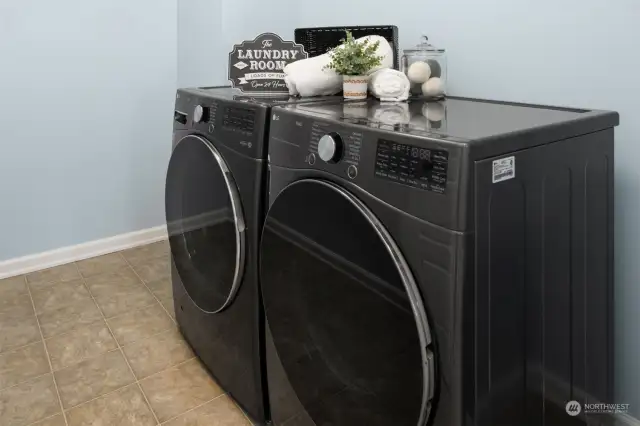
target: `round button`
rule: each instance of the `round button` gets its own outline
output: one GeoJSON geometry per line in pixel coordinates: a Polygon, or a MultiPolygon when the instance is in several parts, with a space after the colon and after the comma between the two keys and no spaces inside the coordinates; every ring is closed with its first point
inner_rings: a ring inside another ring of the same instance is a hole
{"type": "Polygon", "coordinates": [[[342,141],[340,137],[337,133],[330,133],[325,135],[319,140],[318,145],[318,155],[323,161],[331,163],[335,163],[340,160],[342,153],[342,141]]]}
{"type": "Polygon", "coordinates": [[[206,116],[206,111],[204,107],[202,105],[198,105],[194,108],[193,117],[193,121],[197,123],[199,123],[205,121],[206,119],[205,114],[206,116]]]}
{"type": "Polygon", "coordinates": [[[314,153],[310,153],[308,157],[308,164],[310,165],[314,165],[316,161],[316,157],[314,153]]]}
{"type": "Polygon", "coordinates": [[[215,125],[213,124],[209,124],[208,129],[210,133],[213,133],[215,129],[215,125]]]}
{"type": "Polygon", "coordinates": [[[347,170],[347,174],[350,179],[353,179],[357,177],[358,171],[357,167],[354,165],[350,165],[347,170]]]}

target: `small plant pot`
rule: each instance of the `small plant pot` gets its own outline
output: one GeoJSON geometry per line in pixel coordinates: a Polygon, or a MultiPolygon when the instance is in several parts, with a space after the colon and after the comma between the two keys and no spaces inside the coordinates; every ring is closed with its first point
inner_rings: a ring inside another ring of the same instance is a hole
{"type": "Polygon", "coordinates": [[[368,75],[360,76],[353,76],[343,75],[343,93],[345,99],[367,99],[369,77],[368,75]]]}

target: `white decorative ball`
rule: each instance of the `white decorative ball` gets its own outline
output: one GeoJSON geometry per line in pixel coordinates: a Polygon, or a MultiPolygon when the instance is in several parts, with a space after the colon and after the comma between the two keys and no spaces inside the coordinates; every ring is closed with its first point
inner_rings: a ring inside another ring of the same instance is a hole
{"type": "Polygon", "coordinates": [[[423,104],[422,111],[423,115],[429,120],[433,122],[437,122],[442,121],[445,117],[445,112],[446,112],[443,102],[436,102],[430,101],[432,102],[426,102],[423,104]]]}
{"type": "Polygon", "coordinates": [[[407,76],[411,82],[421,84],[425,82],[430,79],[431,73],[431,68],[426,62],[418,61],[411,64],[407,72],[407,76]]]}
{"type": "Polygon", "coordinates": [[[443,81],[439,77],[434,77],[426,81],[422,86],[422,91],[423,95],[430,97],[438,97],[444,95],[445,89],[443,81]]]}

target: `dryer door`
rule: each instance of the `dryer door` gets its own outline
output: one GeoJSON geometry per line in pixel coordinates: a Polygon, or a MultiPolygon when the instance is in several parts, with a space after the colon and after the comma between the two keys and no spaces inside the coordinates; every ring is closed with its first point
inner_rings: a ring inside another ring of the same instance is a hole
{"type": "Polygon", "coordinates": [[[245,259],[245,223],[238,191],[227,165],[218,151],[209,141],[200,136],[190,135],[180,140],[174,148],[168,168],[166,186],[166,216],[171,250],[177,271],[187,292],[195,304],[203,311],[213,313],[220,312],[231,303],[241,283],[245,259]]]}
{"type": "Polygon", "coordinates": [[[260,274],[270,338],[267,347],[267,365],[272,416],[276,425],[298,424],[344,426],[423,426],[428,421],[434,389],[434,364],[429,327],[419,291],[403,256],[385,228],[369,209],[351,194],[334,184],[316,180],[302,180],[290,185],[279,194],[268,213],[262,237],[260,274]]]}

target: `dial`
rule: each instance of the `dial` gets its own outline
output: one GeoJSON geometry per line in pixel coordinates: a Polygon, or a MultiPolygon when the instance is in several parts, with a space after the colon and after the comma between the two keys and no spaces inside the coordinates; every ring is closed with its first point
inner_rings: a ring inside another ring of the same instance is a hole
{"type": "Polygon", "coordinates": [[[197,123],[203,122],[207,120],[207,108],[202,106],[203,105],[198,105],[194,108],[193,117],[193,121],[197,123]]]}
{"type": "Polygon", "coordinates": [[[318,154],[321,159],[326,162],[331,163],[335,163],[339,161],[342,155],[343,147],[343,143],[341,137],[336,133],[330,133],[325,135],[319,140],[318,147],[318,154]]]}

